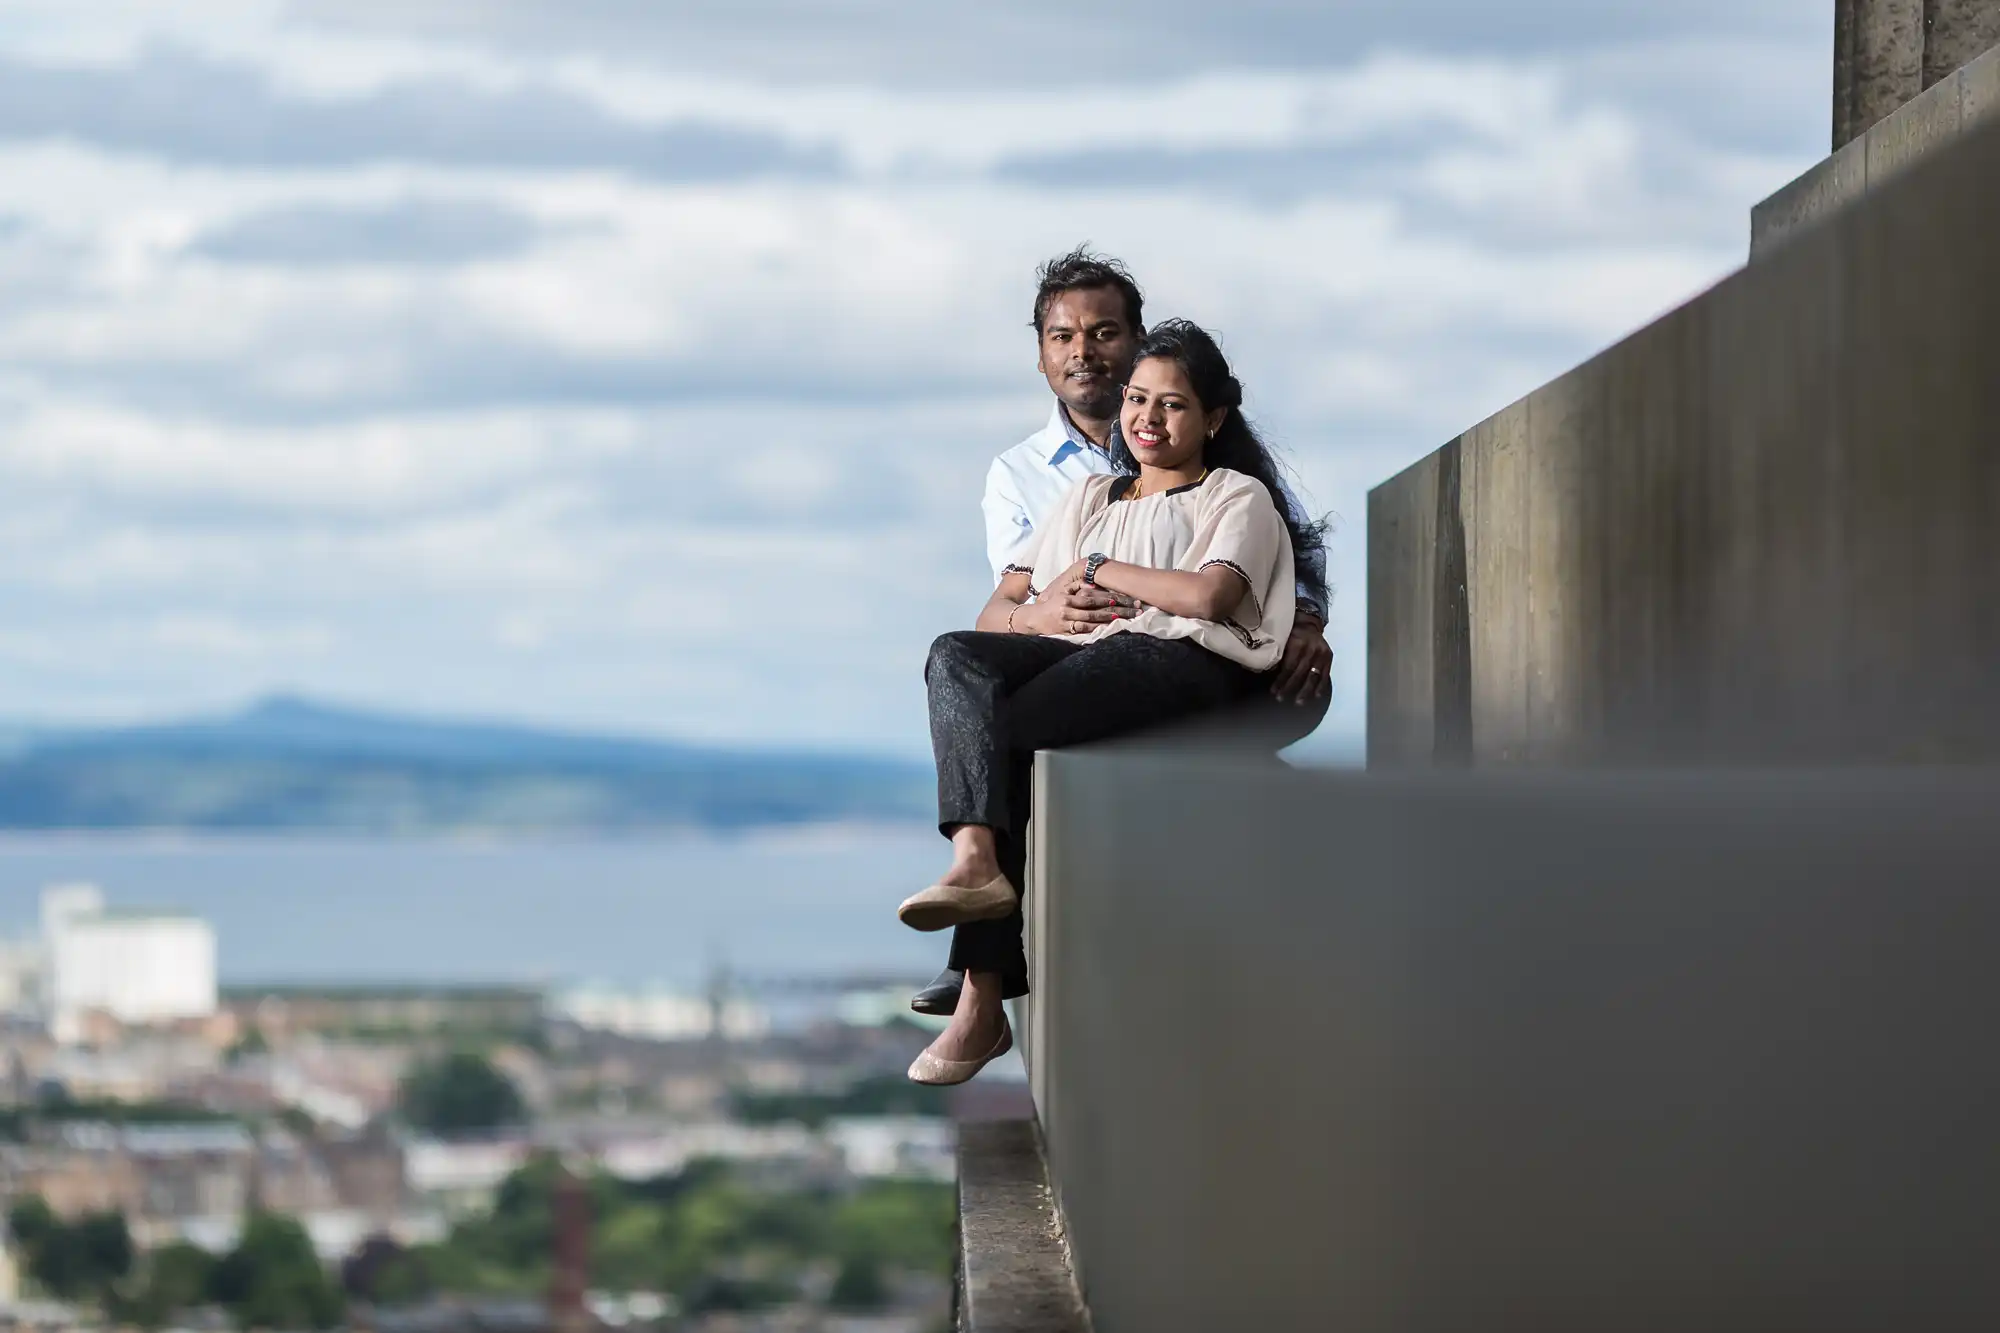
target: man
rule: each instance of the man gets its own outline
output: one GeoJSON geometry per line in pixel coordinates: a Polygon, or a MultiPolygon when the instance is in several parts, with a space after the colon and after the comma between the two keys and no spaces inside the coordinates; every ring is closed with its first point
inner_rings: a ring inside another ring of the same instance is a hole
{"type": "MultiPolygon", "coordinates": [[[[1057,399],[1047,426],[998,457],[989,470],[983,502],[989,560],[996,582],[1010,569],[1027,566],[1037,526],[1075,484],[1090,476],[1114,472],[1124,388],[1143,334],[1143,294],[1123,265],[1080,248],[1042,265],[1033,311],[1039,346],[1037,365],[1057,399]]],[[[1286,706],[1284,718],[1268,706],[1261,717],[1241,719],[1268,753],[1305,737],[1323,720],[1330,698],[1331,650],[1324,638],[1326,609],[1301,595],[1295,626],[1279,666],[1272,673],[1272,700],[1286,706]]],[[[947,1017],[956,1010],[963,977],[949,968],[911,1000],[913,1010],[947,1017]]],[[[1026,978],[1007,978],[1005,994],[1010,998],[1026,992],[1026,978]]]]}

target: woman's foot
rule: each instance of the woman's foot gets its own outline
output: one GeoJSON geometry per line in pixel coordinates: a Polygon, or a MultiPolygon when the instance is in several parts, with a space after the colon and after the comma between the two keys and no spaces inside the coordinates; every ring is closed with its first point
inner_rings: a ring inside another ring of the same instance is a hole
{"type": "Polygon", "coordinates": [[[997,875],[973,888],[940,883],[906,899],[898,909],[899,920],[918,931],[938,931],[974,922],[1003,919],[1013,914],[1019,904],[1019,893],[1005,876],[997,875]]]}
{"type": "Polygon", "coordinates": [[[939,880],[940,885],[970,889],[978,888],[1001,876],[1001,872],[991,838],[979,839],[954,837],[954,860],[950,868],[939,880]]]}
{"type": "Polygon", "coordinates": [[[950,1061],[964,1061],[978,1059],[989,1054],[1008,1029],[1004,1009],[996,1002],[990,1009],[970,1010],[963,1004],[947,1028],[934,1041],[927,1050],[939,1058],[950,1061]]]}
{"type": "Polygon", "coordinates": [[[1000,870],[993,831],[983,826],[963,825],[952,833],[954,862],[938,883],[909,898],[898,909],[899,920],[919,931],[937,931],[979,921],[1002,919],[1012,914],[1019,903],[1019,891],[1000,870]]]}
{"type": "Polygon", "coordinates": [[[915,1082],[936,1085],[950,1085],[968,1081],[989,1063],[1012,1049],[1012,1036],[1001,999],[1001,976],[997,973],[969,973],[961,991],[960,1004],[948,1028],[913,1062],[908,1075],[915,1082]]]}

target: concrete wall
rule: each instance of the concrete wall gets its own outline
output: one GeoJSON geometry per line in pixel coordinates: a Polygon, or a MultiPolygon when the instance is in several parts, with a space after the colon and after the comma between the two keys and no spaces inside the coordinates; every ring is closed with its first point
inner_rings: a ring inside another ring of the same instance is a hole
{"type": "Polygon", "coordinates": [[[2000,741],[2000,296],[2000,123],[1961,137],[1821,226],[1471,431],[1370,494],[1370,763],[1646,763],[1994,759],[2000,741]]]}
{"type": "MultiPolygon", "coordinates": [[[[1783,241],[1897,177],[1905,168],[1957,139],[1962,132],[2000,115],[2000,53],[1988,43],[1980,48],[1987,53],[1935,81],[1926,90],[1874,121],[1865,132],[1845,138],[1838,134],[1835,154],[1753,208],[1750,253],[1753,261],[1767,255],[1783,241]]],[[[2000,23],[2000,2],[1980,13],[2000,23]]]]}
{"type": "Polygon", "coordinates": [[[1929,88],[2000,44],[2000,0],[1927,0],[1924,45],[1923,87],[1929,88]]]}
{"type": "Polygon", "coordinates": [[[1990,1262],[2000,1178],[2000,1066],[1987,1057],[2000,990],[1991,944],[1999,935],[2000,779],[1946,772],[1678,775],[1305,773],[1102,751],[1044,757],[1035,1074],[1052,1173],[1096,1333],[1454,1333],[1489,1327],[1552,1333],[2000,1328],[2000,1267],[1990,1262]]]}
{"type": "Polygon", "coordinates": [[[1862,135],[1922,92],[1951,75],[2000,42],[2000,0],[1835,0],[1835,33],[1832,146],[1836,151],[1862,135]]]}

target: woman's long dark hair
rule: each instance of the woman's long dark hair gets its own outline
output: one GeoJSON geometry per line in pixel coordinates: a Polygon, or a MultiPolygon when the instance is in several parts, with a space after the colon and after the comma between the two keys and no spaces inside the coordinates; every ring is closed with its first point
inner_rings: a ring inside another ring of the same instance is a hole
{"type": "MultiPolygon", "coordinates": [[[[1191,321],[1176,319],[1162,322],[1145,335],[1133,362],[1163,358],[1177,363],[1187,375],[1204,412],[1228,407],[1228,414],[1215,436],[1204,445],[1203,459],[1208,468],[1227,468],[1254,478],[1265,486],[1290,535],[1299,585],[1324,617],[1328,608],[1325,539],[1329,523],[1303,514],[1279,483],[1283,468],[1241,410],[1243,391],[1215,339],[1191,321]]],[[[1114,461],[1123,470],[1136,475],[1139,466],[1120,437],[1114,461]]]]}

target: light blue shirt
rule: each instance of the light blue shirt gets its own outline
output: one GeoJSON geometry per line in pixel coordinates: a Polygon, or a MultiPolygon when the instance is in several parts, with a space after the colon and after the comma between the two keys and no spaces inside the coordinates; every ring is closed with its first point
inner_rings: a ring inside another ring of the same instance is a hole
{"type": "Polygon", "coordinates": [[[1107,475],[1116,471],[1108,452],[1094,444],[1073,425],[1061,401],[1056,402],[1047,425],[998,457],[990,467],[982,503],[989,561],[997,584],[1010,565],[1027,565],[1036,528],[1077,483],[1095,475],[1107,475]]]}

